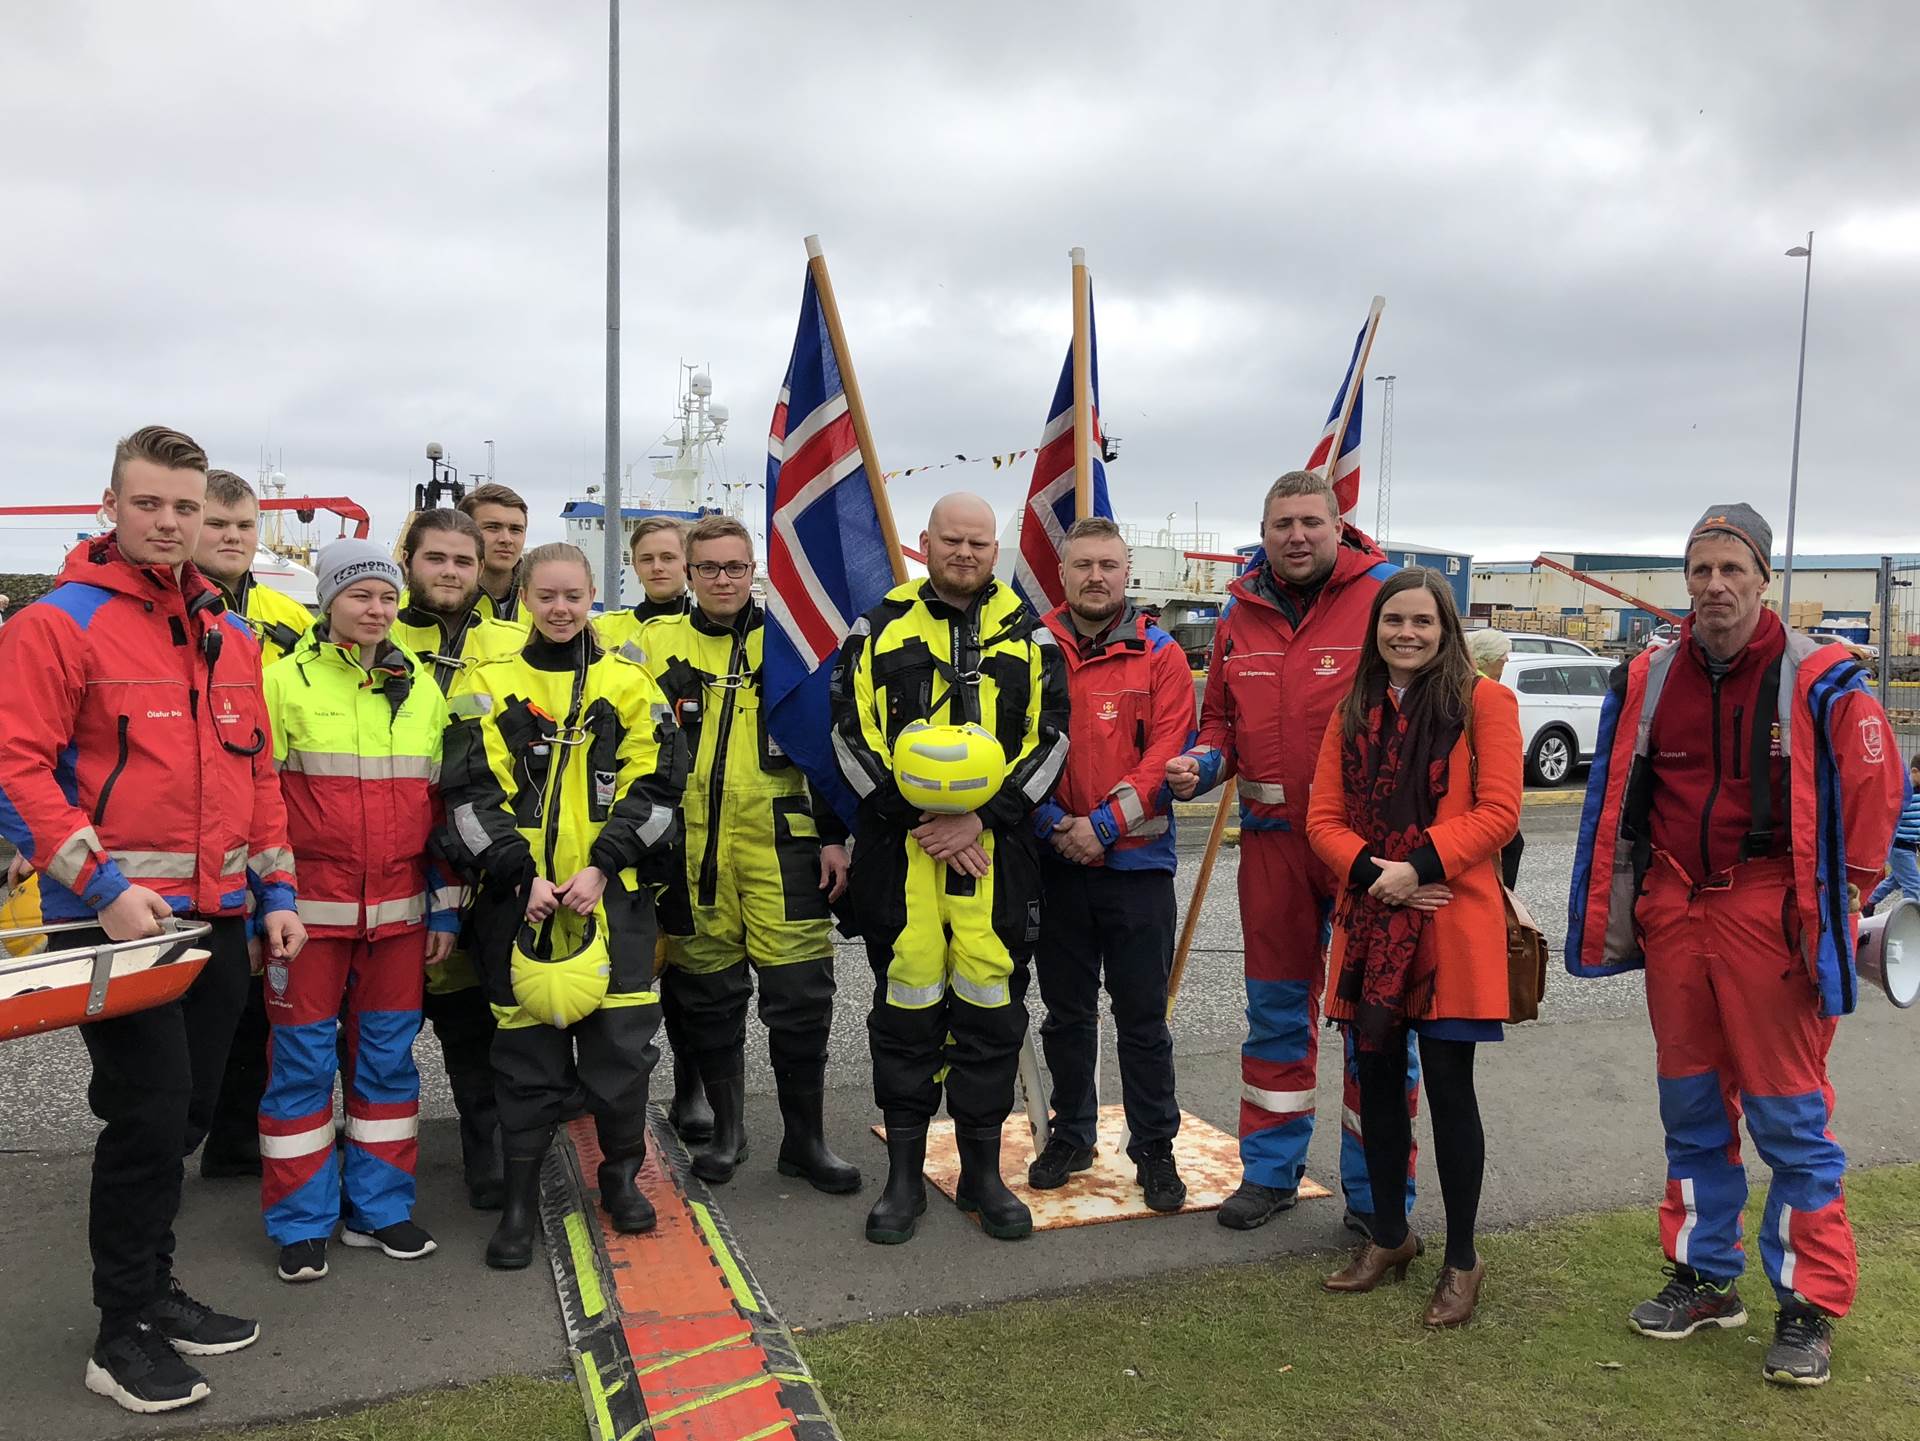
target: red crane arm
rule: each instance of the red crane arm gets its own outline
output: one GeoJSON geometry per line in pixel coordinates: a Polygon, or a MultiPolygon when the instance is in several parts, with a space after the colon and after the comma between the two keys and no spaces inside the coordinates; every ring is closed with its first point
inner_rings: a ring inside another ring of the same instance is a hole
{"type": "MultiPolygon", "coordinates": [[[[370,517],[365,508],[347,497],[299,497],[269,498],[259,502],[261,510],[304,511],[326,510],[355,523],[354,537],[365,539],[370,532],[370,517]]],[[[0,517],[57,516],[96,516],[101,508],[98,504],[19,506],[0,507],[0,517]]]]}
{"type": "Polygon", "coordinates": [[[1684,618],[1643,599],[1623,591],[1588,574],[1543,555],[1536,558],[1531,564],[1534,569],[1544,566],[1564,574],[1580,582],[1649,612],[1670,623],[1680,624],[1684,618]]]}

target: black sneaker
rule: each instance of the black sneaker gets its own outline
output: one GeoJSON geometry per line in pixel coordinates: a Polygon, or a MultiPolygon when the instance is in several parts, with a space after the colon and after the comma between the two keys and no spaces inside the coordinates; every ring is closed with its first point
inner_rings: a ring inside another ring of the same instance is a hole
{"type": "Polygon", "coordinates": [[[343,1226],[341,1241],[349,1247],[381,1250],[390,1258],[402,1260],[419,1259],[435,1251],[438,1245],[426,1230],[409,1220],[404,1220],[373,1231],[364,1232],[343,1226]]]}
{"type": "Polygon", "coordinates": [[[1629,1317],[1629,1327],[1640,1334],[1662,1340],[1680,1340],[1705,1327],[1737,1328],[1745,1324],[1748,1317],[1732,1280],[1717,1284],[1687,1266],[1678,1264],[1662,1268],[1671,1279],[1657,1296],[1635,1307],[1629,1317]]]}
{"type": "Polygon", "coordinates": [[[191,1356],[221,1355],[247,1348],[259,1338],[258,1321],[221,1314],[188,1295],[177,1279],[169,1278],[167,1293],[149,1306],[143,1316],[179,1353],[191,1356]]]}
{"type": "Polygon", "coordinates": [[[1186,1203],[1188,1190],[1178,1171],[1171,1151],[1163,1154],[1151,1154],[1136,1162],[1136,1180],[1141,1187],[1147,1208],[1160,1213],[1178,1213],[1186,1203]]]}
{"type": "Polygon", "coordinates": [[[1035,1190],[1059,1189],[1066,1184],[1071,1174],[1091,1170],[1094,1154],[1092,1146],[1076,1147],[1058,1136],[1050,1138],[1042,1152],[1028,1167],[1028,1185],[1035,1190]]]}
{"type": "Polygon", "coordinates": [[[1830,1372],[1832,1319],[1813,1307],[1797,1302],[1784,1303],[1777,1317],[1775,1339],[1767,1350],[1763,1363],[1763,1375],[1767,1381],[1783,1385],[1816,1386],[1827,1383],[1830,1372]]]}
{"type": "Polygon", "coordinates": [[[1217,1216],[1219,1224],[1231,1229],[1245,1231],[1258,1228],[1278,1213],[1292,1209],[1297,1203],[1297,1189],[1272,1188],[1244,1179],[1236,1190],[1220,1207],[1217,1216]]]}
{"type": "Polygon", "coordinates": [[[154,1414],[174,1410],[200,1402],[211,1393],[204,1375],[183,1359],[153,1325],[142,1320],[130,1328],[98,1339],[86,1367],[85,1383],[87,1390],[111,1399],[126,1410],[141,1414],[154,1414]]]}
{"type": "Polygon", "coordinates": [[[328,1274],[327,1241],[323,1238],[293,1243],[281,1249],[277,1271],[279,1278],[287,1283],[306,1283],[320,1280],[328,1274]]]}

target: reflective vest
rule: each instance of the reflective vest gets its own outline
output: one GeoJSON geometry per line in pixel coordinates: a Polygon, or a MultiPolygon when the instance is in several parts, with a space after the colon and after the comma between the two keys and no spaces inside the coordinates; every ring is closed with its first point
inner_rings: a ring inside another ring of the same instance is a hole
{"type": "MultiPolygon", "coordinates": [[[[1781,927],[1805,965],[1824,1016],[1848,1015],[1858,1002],[1854,954],[1858,893],[1878,879],[1907,783],[1891,725],[1870,689],[1870,676],[1839,643],[1824,644],[1788,629],[1768,736],[1776,724],[1786,777],[1783,814],[1771,820],[1787,829],[1793,886],[1781,899],[1781,927]]],[[[1633,911],[1653,849],[1649,821],[1661,761],[1651,737],[1676,659],[1692,644],[1692,617],[1687,617],[1676,645],[1640,654],[1616,670],[1602,713],[1574,852],[1565,963],[1574,976],[1608,976],[1644,966],[1633,911]]],[[[1773,847],[1752,847],[1762,857],[1773,847]]]]}
{"type": "Polygon", "coordinates": [[[939,599],[929,580],[899,585],[854,625],[842,649],[833,680],[834,750],[845,779],[859,799],[863,815],[897,828],[910,828],[919,814],[900,794],[892,775],[892,748],[901,730],[912,721],[982,724],[997,736],[1010,762],[1002,787],[978,813],[987,827],[1021,828],[1059,779],[1068,749],[1068,688],[1054,635],[1011,589],[993,580],[964,612],[939,599]]]}
{"type": "Polygon", "coordinates": [[[242,615],[260,645],[263,667],[271,665],[293,652],[302,637],[314,627],[315,617],[305,606],[258,580],[248,571],[231,592],[223,591],[231,612],[242,615]]]}
{"type": "Polygon", "coordinates": [[[654,679],[631,651],[601,652],[587,632],[563,649],[537,638],[524,651],[464,668],[449,699],[454,723],[447,737],[445,792],[451,838],[464,859],[502,885],[521,885],[533,871],[555,883],[563,882],[590,864],[620,878],[631,891],[639,882],[637,868],[645,865],[654,884],[666,880],[687,771],[687,750],[654,679]]]}
{"type": "Polygon", "coordinates": [[[461,892],[435,871],[426,852],[438,809],[436,791],[448,714],[445,699],[412,654],[390,643],[370,673],[349,648],[329,642],[317,628],[304,637],[293,654],[267,669],[264,689],[292,845],[300,870],[298,913],[311,935],[379,940],[418,925],[431,914],[434,929],[457,931],[461,892]]]}
{"type": "Polygon", "coordinates": [[[477,604],[456,623],[410,603],[405,593],[390,638],[429,665],[433,678],[443,693],[449,692],[459,671],[480,661],[516,653],[528,641],[529,629],[524,623],[494,619],[477,604]]]}

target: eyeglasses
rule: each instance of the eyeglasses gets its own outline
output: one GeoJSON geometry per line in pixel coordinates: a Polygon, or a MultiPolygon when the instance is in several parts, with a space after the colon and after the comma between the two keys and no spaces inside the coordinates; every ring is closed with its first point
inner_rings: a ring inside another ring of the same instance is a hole
{"type": "Polygon", "coordinates": [[[730,579],[742,579],[752,574],[754,568],[752,563],[736,561],[724,563],[708,561],[691,564],[690,569],[704,579],[713,580],[723,573],[730,579]]]}

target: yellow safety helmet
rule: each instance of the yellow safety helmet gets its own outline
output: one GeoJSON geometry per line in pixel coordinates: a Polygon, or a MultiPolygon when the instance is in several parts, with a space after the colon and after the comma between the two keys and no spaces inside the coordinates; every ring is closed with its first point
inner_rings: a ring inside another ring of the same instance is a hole
{"type": "MultiPolygon", "coordinates": [[[[35,872],[17,887],[4,893],[4,901],[0,903],[0,931],[21,930],[41,927],[43,923],[39,878],[35,872]]],[[[34,954],[47,948],[46,935],[12,937],[0,943],[8,955],[16,958],[34,954]]]]}
{"type": "Polygon", "coordinates": [[[563,909],[538,927],[523,925],[516,939],[510,966],[510,981],[515,1000],[532,1018],[563,1030],[592,1014],[601,1006],[609,988],[610,960],[603,930],[594,916],[584,919],[584,932],[570,951],[556,941],[555,928],[564,919],[580,920],[563,909]]]}
{"type": "Polygon", "coordinates": [[[904,799],[924,812],[959,815],[979,809],[995,795],[1004,779],[1007,766],[1005,754],[995,735],[976,723],[937,725],[915,720],[902,730],[893,749],[894,778],[904,799]]]}

